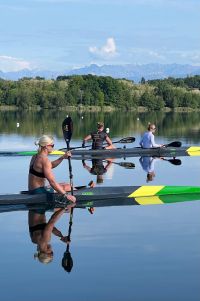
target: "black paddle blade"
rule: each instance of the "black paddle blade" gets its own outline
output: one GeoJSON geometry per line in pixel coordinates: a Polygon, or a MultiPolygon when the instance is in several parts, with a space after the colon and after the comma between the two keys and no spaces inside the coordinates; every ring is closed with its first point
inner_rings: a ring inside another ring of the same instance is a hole
{"type": "Polygon", "coordinates": [[[133,143],[135,141],[135,137],[125,137],[127,138],[123,138],[117,142],[121,143],[133,143]]]}
{"type": "Polygon", "coordinates": [[[71,272],[73,265],[73,260],[69,251],[66,251],[63,256],[62,261],[62,266],[66,272],[67,271],[69,273],[71,272]]]}
{"type": "Polygon", "coordinates": [[[135,164],[130,162],[119,162],[121,163],[116,163],[119,165],[127,169],[131,169],[135,168],[135,164]]]}
{"type": "Polygon", "coordinates": [[[181,165],[182,163],[183,162],[179,159],[168,159],[167,161],[174,165],[181,165]]]}
{"type": "Polygon", "coordinates": [[[172,142],[166,145],[166,147],[181,147],[182,143],[179,141],[175,141],[173,142],[172,142]]]}
{"type": "Polygon", "coordinates": [[[73,131],[73,122],[70,116],[66,118],[65,119],[62,124],[62,129],[64,138],[67,144],[68,145],[71,139],[73,131]]]}

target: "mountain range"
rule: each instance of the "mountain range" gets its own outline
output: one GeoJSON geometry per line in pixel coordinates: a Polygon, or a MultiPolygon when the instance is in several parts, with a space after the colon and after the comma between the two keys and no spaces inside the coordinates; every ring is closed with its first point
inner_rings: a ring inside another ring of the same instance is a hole
{"type": "Polygon", "coordinates": [[[169,77],[182,78],[189,76],[200,75],[200,66],[187,65],[175,64],[164,64],[153,63],[140,65],[135,64],[115,65],[105,65],[99,66],[95,64],[80,68],[62,71],[37,70],[37,69],[32,70],[26,69],[14,72],[4,72],[0,71],[0,78],[4,79],[13,80],[17,80],[24,77],[29,77],[33,78],[37,76],[42,77],[46,79],[54,79],[60,75],[83,75],[90,74],[100,76],[110,76],[114,78],[124,78],[138,82],[140,81],[142,77],[146,80],[157,79],[161,79],[169,77]]]}

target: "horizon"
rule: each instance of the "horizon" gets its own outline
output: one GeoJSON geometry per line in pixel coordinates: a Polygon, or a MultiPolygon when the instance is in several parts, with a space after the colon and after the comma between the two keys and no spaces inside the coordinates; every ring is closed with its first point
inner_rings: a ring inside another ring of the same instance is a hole
{"type": "Polygon", "coordinates": [[[15,71],[6,71],[0,70],[0,72],[4,74],[11,73],[19,73],[27,71],[28,72],[51,72],[55,73],[60,72],[67,72],[84,69],[85,68],[89,68],[92,66],[97,66],[98,68],[107,67],[124,67],[128,66],[139,67],[151,65],[157,65],[165,67],[166,66],[175,66],[173,65],[182,66],[196,68],[200,68],[200,65],[193,65],[185,63],[185,64],[172,63],[168,63],[168,64],[152,62],[153,63],[141,64],[136,64],[138,63],[133,64],[129,63],[125,64],[104,64],[100,65],[93,63],[92,64],[78,67],[74,67],[70,69],[56,70],[38,69],[40,68],[30,69],[26,68],[15,71]]]}

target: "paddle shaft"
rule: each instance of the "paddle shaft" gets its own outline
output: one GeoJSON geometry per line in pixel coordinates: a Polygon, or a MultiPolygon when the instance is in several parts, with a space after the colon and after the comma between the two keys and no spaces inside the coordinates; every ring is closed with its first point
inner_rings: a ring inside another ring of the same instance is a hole
{"type": "MultiPolygon", "coordinates": [[[[72,136],[73,130],[73,122],[71,118],[72,117],[68,117],[63,121],[62,125],[63,135],[67,146],[67,150],[70,151],[70,141],[72,136]]],[[[66,253],[65,251],[66,256],[70,255],[69,248],[70,239],[71,235],[73,220],[73,208],[74,207],[70,208],[70,216],[68,232],[68,239],[69,243],[67,244],[66,253]]],[[[68,157],[69,176],[70,180],[71,195],[73,196],[73,177],[71,161],[71,157],[68,157]]]]}
{"type": "MultiPolygon", "coordinates": [[[[73,179],[72,168],[71,161],[71,157],[68,157],[68,163],[69,171],[70,185],[71,191],[71,195],[73,195],[73,179]]],[[[67,149],[70,150],[69,143],[68,141],[67,144],[67,149]]]]}
{"type": "MultiPolygon", "coordinates": [[[[124,138],[123,138],[117,141],[112,142],[112,144],[121,143],[133,143],[135,141],[135,137],[126,137],[124,138]]],[[[80,146],[77,146],[79,147],[71,147],[70,150],[82,148],[84,147],[80,146]]],[[[85,148],[92,147],[92,145],[88,145],[83,148],[85,148]]],[[[103,143],[103,145],[106,145],[106,143],[103,143]]],[[[61,148],[60,150],[62,150],[61,148]]]]}

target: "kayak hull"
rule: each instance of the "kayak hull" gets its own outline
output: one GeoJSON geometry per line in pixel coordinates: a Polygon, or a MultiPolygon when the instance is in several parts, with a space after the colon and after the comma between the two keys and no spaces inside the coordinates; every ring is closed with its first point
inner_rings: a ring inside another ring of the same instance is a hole
{"type": "MultiPolygon", "coordinates": [[[[173,147],[157,148],[143,149],[139,147],[127,148],[121,148],[113,149],[105,150],[107,149],[99,150],[73,149],[71,150],[72,158],[79,159],[102,158],[115,158],[136,157],[147,156],[164,157],[168,157],[191,156],[200,156],[200,147],[196,146],[192,146],[190,147],[173,147]]],[[[0,151],[0,156],[30,156],[35,155],[38,151],[0,151]]],[[[61,150],[57,150],[53,151],[50,155],[62,155],[68,150],[64,148],[61,150]]]]}
{"type": "MultiPolygon", "coordinates": [[[[76,204],[77,207],[85,207],[89,206],[100,207],[108,206],[131,205],[141,205],[160,204],[196,200],[200,200],[200,186],[120,186],[118,187],[106,187],[84,188],[73,192],[77,199],[76,204]]],[[[26,206],[26,208],[31,208],[35,206],[44,205],[48,207],[50,206],[55,207],[55,205],[59,207],[67,204],[59,194],[52,194],[52,200],[48,202],[46,194],[40,194],[32,195],[27,193],[21,194],[10,194],[0,195],[0,212],[5,205],[8,208],[14,206],[26,206]]]]}

